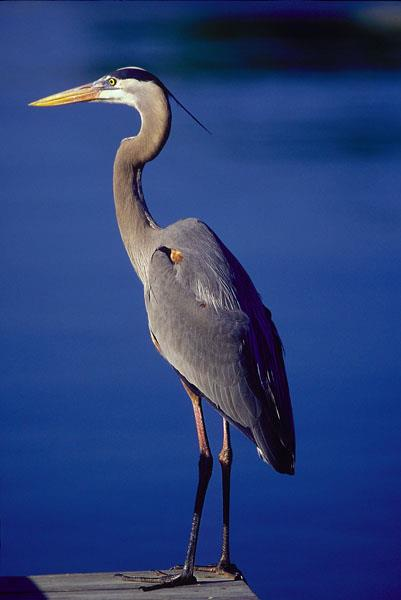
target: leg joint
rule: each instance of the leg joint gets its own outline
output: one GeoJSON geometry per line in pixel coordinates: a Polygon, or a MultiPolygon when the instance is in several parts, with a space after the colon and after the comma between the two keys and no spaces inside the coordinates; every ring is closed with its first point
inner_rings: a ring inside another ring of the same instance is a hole
{"type": "Polygon", "coordinates": [[[232,462],[233,457],[233,453],[231,447],[224,447],[219,454],[218,458],[220,463],[222,467],[230,467],[232,462]]]}

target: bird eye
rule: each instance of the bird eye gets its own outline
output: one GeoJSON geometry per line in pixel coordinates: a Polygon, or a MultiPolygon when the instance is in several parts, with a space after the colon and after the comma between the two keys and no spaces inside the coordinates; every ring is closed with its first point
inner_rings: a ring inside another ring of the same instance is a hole
{"type": "Polygon", "coordinates": [[[116,85],[117,81],[115,78],[111,77],[108,80],[108,84],[113,87],[116,85]]]}

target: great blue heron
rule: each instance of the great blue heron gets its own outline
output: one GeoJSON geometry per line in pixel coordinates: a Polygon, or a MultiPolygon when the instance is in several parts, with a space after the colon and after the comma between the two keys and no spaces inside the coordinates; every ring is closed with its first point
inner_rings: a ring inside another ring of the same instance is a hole
{"type": "Polygon", "coordinates": [[[152,588],[196,583],[194,574],[195,554],[202,511],[213,462],[203,418],[201,398],[206,398],[223,417],[223,443],[219,458],[222,470],[223,508],[223,533],[221,558],[213,570],[223,574],[235,574],[237,570],[230,560],[229,543],[229,503],[232,456],[229,422],[241,430],[256,445],[259,456],[280,473],[294,474],[295,441],[292,411],[281,342],[269,310],[263,304],[251,280],[239,262],[210,228],[198,219],[188,218],[163,228],[159,227],[149,212],[141,187],[141,176],[144,165],[158,155],[168,138],[171,124],[170,97],[174,97],[156,76],[139,67],[125,67],[117,70],[91,83],[47,97],[32,103],[36,106],[50,106],[89,101],[126,104],[140,112],[141,126],[138,135],[123,139],[116,155],[114,166],[114,196],[117,219],[123,242],[133,266],[143,285],[151,339],[159,352],[175,370],[192,402],[200,450],[198,485],[188,547],[183,567],[179,574],[162,574],[152,588]]]}

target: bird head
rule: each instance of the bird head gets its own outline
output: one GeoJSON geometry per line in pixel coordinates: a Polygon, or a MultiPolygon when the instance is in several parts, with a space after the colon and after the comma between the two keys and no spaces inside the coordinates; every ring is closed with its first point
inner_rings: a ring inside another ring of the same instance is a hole
{"type": "Polygon", "coordinates": [[[45,97],[30,103],[30,106],[46,107],[51,106],[56,106],[73,103],[86,102],[101,102],[125,104],[137,108],[143,98],[150,92],[155,91],[155,87],[162,91],[168,96],[168,92],[159,79],[144,69],[137,67],[127,67],[121,68],[94,81],[68,90],[45,97]]]}
{"type": "Polygon", "coordinates": [[[58,93],[40,99],[29,104],[31,106],[44,107],[55,106],[83,102],[101,102],[123,104],[134,107],[141,112],[141,105],[147,102],[152,95],[163,93],[167,101],[169,96],[204,129],[210,133],[208,129],[168,90],[158,78],[143,68],[137,67],[122,67],[109,74],[105,75],[91,83],[86,84],[58,93]]]}

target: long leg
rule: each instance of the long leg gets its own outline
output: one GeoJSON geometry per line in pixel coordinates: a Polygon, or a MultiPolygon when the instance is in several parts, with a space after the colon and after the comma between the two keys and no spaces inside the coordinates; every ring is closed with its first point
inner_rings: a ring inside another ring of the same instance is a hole
{"type": "Polygon", "coordinates": [[[223,418],[223,445],[219,457],[222,473],[223,516],[222,554],[217,567],[223,569],[231,568],[230,558],[229,537],[230,515],[230,485],[232,458],[233,455],[231,445],[229,424],[227,420],[223,418]]]}
{"type": "Polygon", "coordinates": [[[183,569],[183,574],[193,574],[197,542],[201,517],[206,493],[209,481],[212,473],[213,459],[210,449],[206,431],[201,403],[201,398],[197,395],[183,382],[184,387],[192,401],[200,451],[199,464],[199,477],[194,509],[192,524],[188,547],[183,569]]]}
{"type": "Polygon", "coordinates": [[[163,574],[156,578],[139,578],[127,575],[123,578],[136,581],[145,581],[150,582],[157,581],[160,583],[142,588],[145,591],[196,583],[197,581],[193,574],[196,549],[200,523],[206,492],[212,471],[213,459],[211,454],[206,431],[201,403],[201,398],[190,389],[186,383],[182,381],[183,385],[189,396],[192,402],[199,445],[200,454],[199,461],[199,476],[189,541],[185,560],[182,572],[178,575],[173,575],[163,574]]]}
{"type": "Polygon", "coordinates": [[[231,470],[233,455],[231,444],[230,429],[228,421],[223,418],[223,441],[222,448],[219,454],[219,461],[221,466],[222,478],[223,514],[222,549],[221,557],[217,565],[203,568],[199,566],[199,570],[206,570],[238,579],[244,578],[236,565],[232,564],[230,560],[230,546],[229,542],[230,532],[230,488],[231,470]]]}
{"type": "Polygon", "coordinates": [[[230,525],[230,488],[231,470],[233,454],[231,445],[230,430],[229,424],[227,420],[223,418],[223,441],[222,448],[219,455],[219,461],[221,466],[222,478],[223,514],[222,549],[221,558],[216,565],[200,566],[196,566],[194,570],[216,573],[236,579],[242,579],[243,577],[239,569],[230,560],[230,547],[229,543],[230,525]]]}

